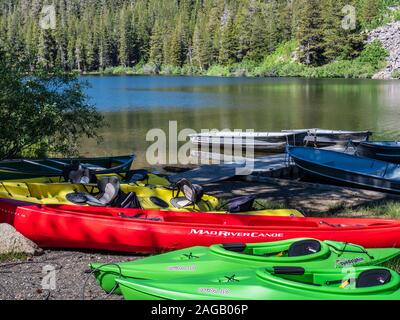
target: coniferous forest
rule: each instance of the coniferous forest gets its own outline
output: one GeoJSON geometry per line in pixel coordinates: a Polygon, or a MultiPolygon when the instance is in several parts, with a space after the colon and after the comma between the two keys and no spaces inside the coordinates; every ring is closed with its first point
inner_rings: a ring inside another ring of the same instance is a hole
{"type": "Polygon", "coordinates": [[[2,0],[0,4],[0,37],[13,47],[16,52],[30,57],[33,67],[37,64],[60,67],[66,70],[75,70],[81,72],[106,72],[111,70],[127,72],[191,74],[216,72],[221,74],[233,72],[258,75],[302,75],[308,71],[310,76],[333,72],[352,71],[348,61],[356,61],[360,64],[354,67],[355,76],[361,76],[377,70],[371,70],[387,53],[377,44],[367,46],[365,42],[367,31],[380,25],[386,17],[386,8],[398,2],[390,0],[160,0],[55,0],[50,2],[41,0],[2,0]],[[38,24],[43,4],[55,4],[58,24],[54,30],[43,30],[38,24]],[[350,12],[342,9],[349,5],[355,7],[356,23],[349,29],[343,29],[343,21],[350,12]]]}

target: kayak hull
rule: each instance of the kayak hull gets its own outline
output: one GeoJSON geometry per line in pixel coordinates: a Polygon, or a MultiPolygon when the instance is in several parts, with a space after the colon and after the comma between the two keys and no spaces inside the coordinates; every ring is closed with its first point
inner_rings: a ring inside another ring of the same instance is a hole
{"type": "Polygon", "coordinates": [[[305,275],[293,275],[286,279],[278,276],[266,269],[252,270],[247,269],[233,270],[229,273],[211,273],[203,276],[160,281],[124,279],[117,280],[125,300],[400,300],[400,277],[396,272],[385,268],[369,267],[367,268],[353,268],[351,273],[347,274],[341,270],[332,270],[324,269],[318,270],[304,269],[305,275]],[[341,284],[347,279],[357,278],[364,271],[382,270],[391,274],[391,278],[386,284],[364,288],[357,288],[353,285],[348,288],[342,288],[341,284]],[[337,284],[328,285],[328,281],[339,280],[337,284]]]}
{"type": "Polygon", "coordinates": [[[224,148],[225,149],[233,148],[246,149],[252,148],[256,151],[262,151],[272,153],[284,153],[288,144],[295,145],[303,145],[303,141],[307,134],[307,131],[294,132],[256,132],[252,133],[240,132],[214,132],[191,135],[190,139],[193,144],[203,146],[224,148]]]}
{"type": "Polygon", "coordinates": [[[357,148],[357,155],[364,157],[385,161],[400,164],[400,143],[396,142],[362,142],[357,148]]]}
{"type": "Polygon", "coordinates": [[[221,243],[257,243],[299,238],[314,238],[320,240],[329,240],[359,244],[367,248],[381,248],[400,247],[400,221],[376,219],[345,219],[333,218],[329,219],[286,217],[273,217],[237,215],[226,215],[207,213],[150,210],[70,206],[48,206],[17,202],[10,200],[0,200],[0,223],[9,223],[25,236],[44,248],[59,248],[92,249],[145,253],[159,253],[196,246],[209,246],[221,243]]]}
{"type": "Polygon", "coordinates": [[[290,147],[289,154],[299,169],[308,176],[335,184],[343,185],[382,192],[400,194],[400,170],[396,165],[386,162],[364,158],[338,152],[310,148],[290,147]]]}
{"type": "MultiPolygon", "coordinates": [[[[223,245],[217,245],[210,247],[194,247],[175,251],[134,261],[105,265],[94,263],[90,265],[99,284],[106,292],[111,292],[116,286],[116,279],[120,278],[127,279],[163,280],[178,279],[184,277],[202,276],[212,272],[228,272],[245,268],[254,269],[276,265],[283,266],[299,265],[310,268],[343,268],[347,267],[379,265],[400,255],[400,249],[391,248],[387,249],[365,249],[359,246],[336,242],[320,242],[320,251],[311,254],[295,257],[281,256],[280,253],[286,252],[291,245],[308,239],[291,239],[277,242],[254,244],[247,244],[242,252],[236,252],[225,249],[223,245]]],[[[113,293],[120,294],[119,288],[113,293]]]]}
{"type": "MultiPolygon", "coordinates": [[[[304,144],[308,146],[319,147],[327,147],[337,145],[345,145],[351,141],[354,145],[364,141],[368,141],[371,136],[372,136],[372,132],[366,131],[347,131],[335,130],[313,129],[308,129],[308,134],[304,140],[304,144]]],[[[286,129],[284,132],[295,132],[299,130],[290,131],[286,129]]]]}

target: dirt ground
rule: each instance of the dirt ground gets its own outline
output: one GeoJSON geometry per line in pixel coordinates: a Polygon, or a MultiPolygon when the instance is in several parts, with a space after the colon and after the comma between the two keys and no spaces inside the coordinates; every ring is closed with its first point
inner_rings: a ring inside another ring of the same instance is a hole
{"type": "Polygon", "coordinates": [[[108,263],[134,260],[139,258],[131,255],[114,255],[105,253],[64,251],[45,251],[44,255],[27,260],[0,264],[0,300],[84,300],[122,299],[117,296],[108,297],[99,287],[96,283],[95,278],[86,272],[89,263],[94,262],[108,263]],[[53,274],[47,273],[47,270],[54,270],[53,274]],[[46,277],[49,275],[54,277],[46,277]]]}
{"type": "Polygon", "coordinates": [[[254,182],[228,181],[224,183],[217,183],[204,186],[206,193],[222,198],[227,198],[238,196],[252,195],[256,194],[257,198],[284,204],[285,208],[298,209],[308,216],[318,216],[325,215],[327,212],[334,213],[336,208],[351,207],[356,207],[391,199],[400,200],[400,196],[391,195],[373,191],[356,189],[320,184],[303,182],[291,180],[264,178],[260,181],[254,182]]]}
{"type": "MultiPolygon", "coordinates": [[[[112,263],[137,259],[142,257],[131,255],[122,255],[94,252],[46,251],[44,255],[33,258],[29,261],[5,263],[0,263],[0,299],[13,300],[17,299],[22,300],[70,300],[95,299],[122,299],[115,296],[107,297],[97,285],[93,276],[85,273],[90,262],[112,263]],[[42,289],[42,282],[48,278],[44,268],[49,266],[55,269],[55,283],[47,281],[46,284],[50,284],[52,290],[42,289]],[[88,279],[87,284],[83,294],[84,282],[88,279]]],[[[310,215],[320,215],[338,206],[355,206],[395,197],[384,194],[370,191],[359,190],[285,180],[268,179],[262,182],[236,182],[232,181],[221,183],[217,183],[205,186],[205,192],[226,198],[256,193],[260,199],[280,202],[286,204],[288,208],[298,208],[310,215]]]]}

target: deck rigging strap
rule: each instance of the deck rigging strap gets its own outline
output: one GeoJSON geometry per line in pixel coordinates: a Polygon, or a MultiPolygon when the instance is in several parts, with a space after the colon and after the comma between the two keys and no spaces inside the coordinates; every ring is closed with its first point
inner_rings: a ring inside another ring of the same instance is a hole
{"type": "Polygon", "coordinates": [[[1,184],[10,197],[13,197],[13,195],[7,188],[4,183],[5,182],[1,182],[1,184]]]}
{"type": "Polygon", "coordinates": [[[328,244],[328,246],[341,253],[337,256],[340,257],[345,253],[356,253],[365,254],[372,260],[376,259],[375,258],[374,256],[370,255],[368,251],[364,247],[353,244],[346,242],[342,250],[335,247],[332,245],[328,244]],[[350,250],[346,250],[346,249],[348,245],[352,245],[360,248],[361,251],[350,250]]]}

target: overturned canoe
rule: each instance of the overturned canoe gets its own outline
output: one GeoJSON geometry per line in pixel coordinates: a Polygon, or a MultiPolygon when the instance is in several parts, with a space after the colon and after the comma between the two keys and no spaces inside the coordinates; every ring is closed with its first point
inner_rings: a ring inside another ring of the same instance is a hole
{"type": "MultiPolygon", "coordinates": [[[[304,139],[304,144],[309,146],[320,147],[326,147],[336,145],[342,145],[350,142],[357,144],[364,141],[368,141],[371,136],[372,136],[372,132],[368,131],[346,131],[336,130],[314,129],[306,129],[307,135],[304,139]]],[[[283,132],[303,132],[303,130],[286,130],[283,132]]]]}
{"type": "Polygon", "coordinates": [[[39,160],[31,160],[25,159],[4,161],[0,162],[0,181],[22,179],[26,179],[40,177],[44,177],[61,176],[66,167],[79,164],[89,169],[97,174],[122,173],[129,171],[135,158],[134,154],[129,156],[106,157],[88,158],[54,158],[39,160]]]}
{"type": "MultiPolygon", "coordinates": [[[[283,241],[254,244],[226,244],[207,247],[193,247],[129,262],[108,264],[94,263],[90,265],[99,284],[107,292],[111,292],[115,287],[117,278],[131,279],[170,280],[185,277],[195,277],[217,272],[229,272],[246,268],[253,269],[276,265],[283,266],[293,266],[298,265],[310,268],[342,268],[358,266],[378,265],[400,255],[400,249],[391,248],[385,249],[366,249],[357,245],[346,243],[330,241],[323,242],[313,239],[292,239],[283,241]]],[[[120,295],[119,289],[113,292],[120,295]]]]}
{"type": "Polygon", "coordinates": [[[262,151],[274,153],[277,152],[284,152],[287,145],[303,145],[303,141],[307,134],[307,131],[291,132],[227,132],[221,131],[223,132],[213,132],[190,135],[190,139],[193,144],[224,148],[240,148],[244,149],[253,148],[258,151],[262,151]]]}
{"type": "Polygon", "coordinates": [[[383,192],[400,193],[400,166],[387,162],[366,158],[338,152],[304,147],[289,147],[288,150],[290,156],[301,170],[306,174],[313,177],[333,183],[355,187],[369,189],[383,192]]]}
{"type": "Polygon", "coordinates": [[[400,247],[400,221],[376,219],[304,218],[298,217],[271,217],[248,215],[227,215],[207,213],[113,208],[70,206],[49,206],[24,203],[7,200],[0,200],[0,223],[9,223],[25,236],[44,248],[60,248],[93,249],[147,253],[157,253],[197,246],[208,246],[221,243],[252,243],[267,242],[297,238],[311,238],[353,243],[369,248],[400,247]]]}
{"type": "Polygon", "coordinates": [[[244,269],[233,270],[221,273],[212,273],[196,277],[184,277],[180,279],[157,281],[134,279],[116,279],[125,299],[130,300],[258,300],[400,300],[400,277],[398,273],[390,269],[378,267],[371,267],[351,268],[347,273],[339,269],[309,269],[302,266],[287,267],[277,266],[256,270],[244,269]]]}
{"type": "Polygon", "coordinates": [[[372,142],[363,142],[358,145],[357,150],[357,155],[374,159],[400,164],[400,142],[394,141],[374,141],[372,142]]]}

